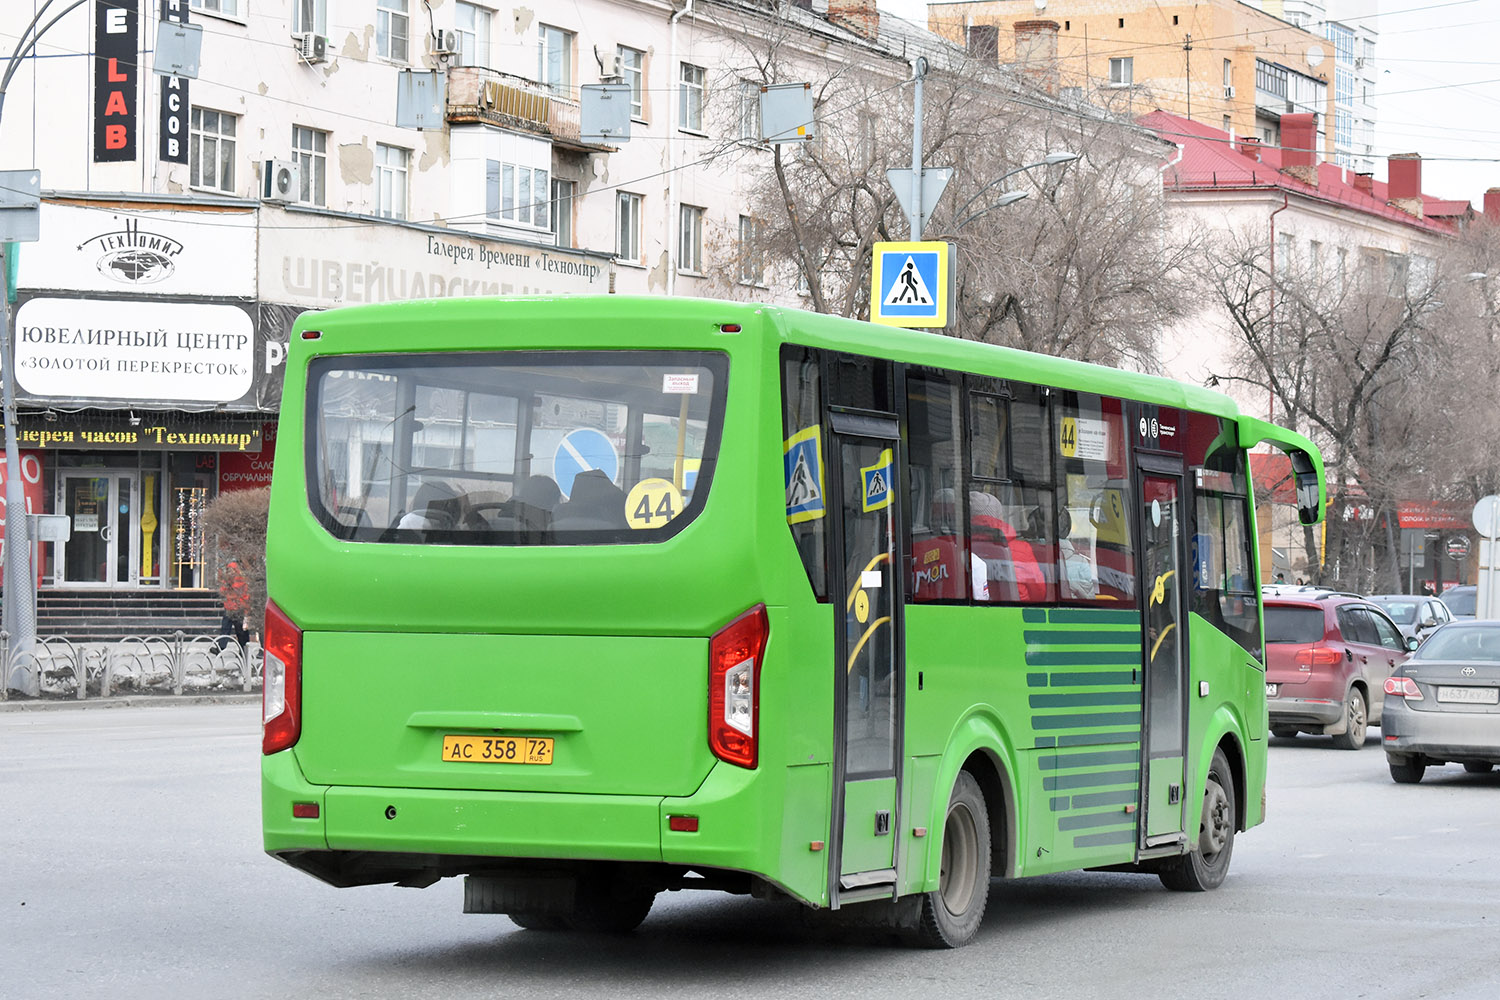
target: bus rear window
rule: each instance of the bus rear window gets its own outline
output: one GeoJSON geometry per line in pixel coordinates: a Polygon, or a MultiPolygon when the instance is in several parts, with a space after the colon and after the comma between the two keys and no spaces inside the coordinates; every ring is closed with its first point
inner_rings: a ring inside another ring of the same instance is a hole
{"type": "Polygon", "coordinates": [[[311,508],[331,534],[352,541],[412,544],[503,545],[587,544],[661,541],[694,519],[706,502],[721,430],[728,358],[712,352],[634,352],[458,353],[328,357],[311,365],[308,405],[308,483],[311,508]]]}

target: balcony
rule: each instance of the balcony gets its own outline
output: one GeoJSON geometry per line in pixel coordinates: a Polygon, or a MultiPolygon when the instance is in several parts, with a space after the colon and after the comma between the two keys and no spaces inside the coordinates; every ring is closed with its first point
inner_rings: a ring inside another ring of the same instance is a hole
{"type": "Polygon", "coordinates": [[[550,138],[555,147],[582,153],[611,152],[615,147],[583,142],[580,137],[580,116],[578,102],[554,95],[550,89],[528,79],[481,67],[455,67],[448,72],[446,117],[450,124],[482,123],[506,129],[550,138]]]}

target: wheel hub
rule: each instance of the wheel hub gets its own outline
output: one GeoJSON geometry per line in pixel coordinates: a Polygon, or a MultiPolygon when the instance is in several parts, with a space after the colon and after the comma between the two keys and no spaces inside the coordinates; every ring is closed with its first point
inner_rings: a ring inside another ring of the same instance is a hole
{"type": "Polygon", "coordinates": [[[1200,852],[1206,858],[1211,858],[1224,848],[1230,838],[1230,803],[1222,787],[1217,781],[1210,780],[1205,798],[1200,829],[1200,852]]]}

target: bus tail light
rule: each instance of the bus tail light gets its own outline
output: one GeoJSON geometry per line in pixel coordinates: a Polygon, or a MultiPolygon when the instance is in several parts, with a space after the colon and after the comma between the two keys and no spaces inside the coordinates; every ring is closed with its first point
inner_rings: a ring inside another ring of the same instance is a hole
{"type": "Polygon", "coordinates": [[[1332,666],[1337,664],[1344,658],[1344,653],[1337,648],[1325,646],[1317,646],[1299,651],[1296,656],[1296,662],[1299,667],[1309,668],[1321,666],[1332,666]]]}
{"type": "Polygon", "coordinates": [[[301,663],[302,633],[274,603],[267,602],[264,635],[263,702],[263,754],[272,754],[293,746],[300,736],[301,720],[301,663]]]}
{"type": "Polygon", "coordinates": [[[1412,700],[1424,700],[1424,697],[1415,681],[1408,677],[1390,677],[1384,681],[1384,690],[1387,695],[1412,700]]]}
{"type": "Polygon", "coordinates": [[[757,765],[758,741],[759,675],[769,631],[768,616],[764,605],[760,604],[748,610],[723,627],[711,639],[709,657],[709,696],[708,729],[710,750],[719,758],[727,762],[752,769],[757,765]]]}

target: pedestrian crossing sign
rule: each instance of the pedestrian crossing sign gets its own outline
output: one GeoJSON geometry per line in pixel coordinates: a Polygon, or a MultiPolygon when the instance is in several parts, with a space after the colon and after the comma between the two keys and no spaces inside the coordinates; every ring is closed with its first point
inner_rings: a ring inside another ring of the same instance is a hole
{"type": "Polygon", "coordinates": [[[950,247],[946,242],[888,242],[875,244],[873,249],[871,293],[871,321],[900,327],[941,328],[948,326],[950,247]]]}
{"type": "Polygon", "coordinates": [[[863,487],[861,512],[869,513],[891,506],[894,469],[891,449],[883,449],[880,454],[875,465],[861,468],[863,487]]]}
{"type": "Polygon", "coordinates": [[[784,469],[786,489],[786,510],[788,522],[792,524],[822,518],[826,511],[824,480],[820,444],[820,425],[815,424],[796,433],[784,442],[784,469]]]}

